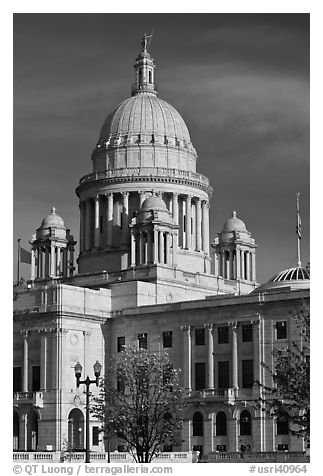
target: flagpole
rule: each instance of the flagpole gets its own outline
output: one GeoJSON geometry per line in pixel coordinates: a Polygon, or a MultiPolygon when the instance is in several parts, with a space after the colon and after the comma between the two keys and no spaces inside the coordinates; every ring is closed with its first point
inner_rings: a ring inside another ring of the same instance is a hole
{"type": "Polygon", "coordinates": [[[296,229],[297,233],[297,266],[300,267],[301,267],[301,225],[300,210],[299,199],[300,193],[297,193],[296,195],[296,199],[297,219],[297,225],[296,229]]]}
{"type": "Polygon", "coordinates": [[[20,238],[16,241],[18,241],[18,249],[17,266],[17,284],[19,284],[20,280],[20,257],[21,253],[20,246],[21,239],[20,238]]]}

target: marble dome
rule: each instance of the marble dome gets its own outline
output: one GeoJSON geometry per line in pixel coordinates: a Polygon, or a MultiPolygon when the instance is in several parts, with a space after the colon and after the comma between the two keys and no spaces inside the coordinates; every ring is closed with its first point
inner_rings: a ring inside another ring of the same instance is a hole
{"type": "Polygon", "coordinates": [[[296,289],[310,289],[310,275],[309,271],[305,268],[301,266],[297,266],[280,272],[274,276],[267,282],[261,285],[255,289],[252,293],[253,294],[261,292],[266,292],[275,289],[285,288],[296,289]]]}
{"type": "Polygon", "coordinates": [[[45,217],[42,221],[41,225],[36,231],[36,235],[37,239],[42,239],[47,237],[51,235],[51,229],[55,229],[55,235],[58,237],[66,237],[66,228],[63,220],[60,216],[56,214],[56,208],[52,206],[50,214],[45,217]]]}
{"type": "Polygon", "coordinates": [[[167,208],[164,201],[160,197],[156,196],[151,196],[146,199],[143,203],[141,208],[139,211],[139,222],[141,223],[147,221],[156,220],[165,222],[172,223],[172,214],[167,208]]]}
{"type": "Polygon", "coordinates": [[[234,231],[247,232],[246,226],[244,222],[241,219],[237,218],[237,216],[236,211],[233,211],[231,217],[226,220],[223,226],[221,234],[222,233],[229,233],[234,231]]]}

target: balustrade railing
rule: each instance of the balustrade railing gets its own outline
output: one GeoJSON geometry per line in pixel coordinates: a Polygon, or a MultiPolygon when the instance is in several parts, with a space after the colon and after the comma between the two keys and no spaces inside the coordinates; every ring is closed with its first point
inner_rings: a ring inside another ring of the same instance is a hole
{"type": "Polygon", "coordinates": [[[209,186],[209,181],[207,177],[195,172],[185,170],[169,168],[153,167],[134,167],[132,168],[127,168],[106,170],[101,172],[96,172],[83,176],[80,180],[80,184],[103,179],[108,178],[113,178],[129,176],[159,176],[177,178],[186,178],[209,186]]]}

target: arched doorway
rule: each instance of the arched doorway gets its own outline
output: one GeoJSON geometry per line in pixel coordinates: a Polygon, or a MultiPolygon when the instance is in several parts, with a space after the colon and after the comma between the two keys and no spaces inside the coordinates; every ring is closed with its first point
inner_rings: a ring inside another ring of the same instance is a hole
{"type": "Polygon", "coordinates": [[[14,409],[13,414],[13,450],[18,450],[19,448],[19,416],[18,414],[14,409]]]}
{"type": "Polygon", "coordinates": [[[30,410],[30,411],[27,416],[27,451],[37,451],[38,441],[38,415],[34,410],[30,410]]]}
{"type": "Polygon", "coordinates": [[[68,445],[69,449],[74,450],[84,450],[84,416],[81,410],[75,408],[69,413],[68,426],[68,445]]]}

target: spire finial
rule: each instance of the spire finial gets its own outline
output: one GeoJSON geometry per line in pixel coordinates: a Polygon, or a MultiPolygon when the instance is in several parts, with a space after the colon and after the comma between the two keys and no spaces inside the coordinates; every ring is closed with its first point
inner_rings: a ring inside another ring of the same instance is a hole
{"type": "Polygon", "coordinates": [[[52,205],[50,212],[51,210],[51,214],[55,214],[56,212],[56,208],[53,206],[52,205]]]}
{"type": "Polygon", "coordinates": [[[232,217],[235,218],[236,218],[237,214],[236,211],[233,211],[232,213],[232,217]]]}

